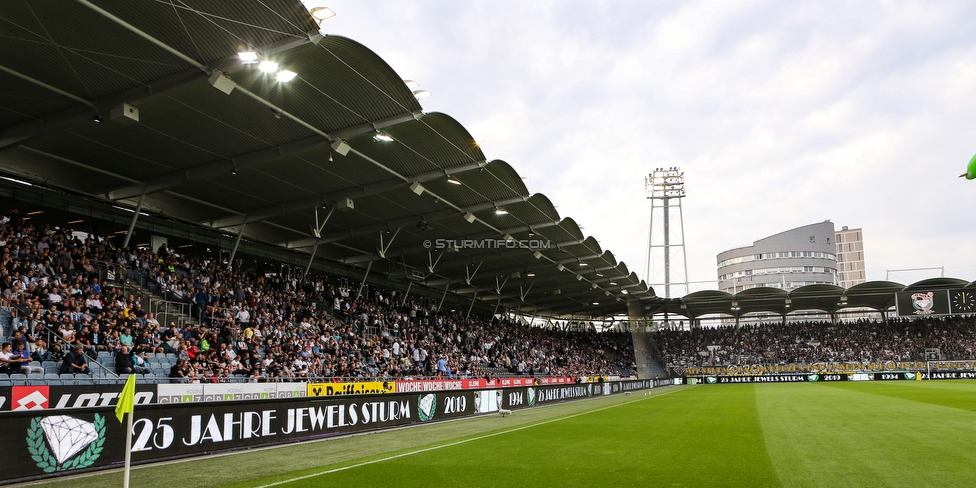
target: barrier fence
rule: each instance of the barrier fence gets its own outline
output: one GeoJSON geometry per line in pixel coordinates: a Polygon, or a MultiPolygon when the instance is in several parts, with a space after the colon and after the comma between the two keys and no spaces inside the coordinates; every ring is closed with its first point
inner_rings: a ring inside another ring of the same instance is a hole
{"type": "MultiPolygon", "coordinates": [[[[319,438],[496,412],[500,409],[519,409],[569,400],[616,394],[670,384],[668,380],[634,380],[628,381],[537,386],[495,387],[361,395],[347,394],[315,398],[304,396],[297,390],[255,392],[262,400],[250,398],[228,401],[208,402],[207,387],[245,386],[249,385],[154,385],[142,385],[137,390],[131,456],[136,464],[222,451],[319,438]],[[170,402],[160,400],[173,396],[193,401],[170,402]],[[298,395],[291,398],[271,398],[277,394],[298,395]]],[[[10,387],[0,390],[6,398],[12,398],[13,389],[34,388],[34,393],[17,389],[17,407],[0,415],[0,443],[5,446],[4,462],[0,464],[0,485],[61,474],[120,467],[124,458],[125,427],[115,417],[114,406],[119,392],[98,389],[82,392],[76,387],[53,387],[10,387]],[[33,398],[24,404],[25,394],[33,398]],[[52,410],[62,404],[64,409],[52,410]]],[[[214,395],[248,395],[252,393],[215,391],[214,395]]],[[[258,387],[278,387],[273,384],[258,387]]]]}

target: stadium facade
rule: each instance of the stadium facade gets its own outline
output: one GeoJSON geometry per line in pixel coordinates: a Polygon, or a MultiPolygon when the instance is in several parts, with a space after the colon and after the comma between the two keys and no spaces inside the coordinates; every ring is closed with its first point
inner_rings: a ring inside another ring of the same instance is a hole
{"type": "Polygon", "coordinates": [[[751,244],[722,252],[717,255],[717,271],[720,290],[732,294],[756,287],[778,288],[789,291],[809,284],[837,284],[837,260],[834,244],[835,237],[834,224],[828,220],[820,223],[812,224],[785,231],[756,241],[751,244]]]}

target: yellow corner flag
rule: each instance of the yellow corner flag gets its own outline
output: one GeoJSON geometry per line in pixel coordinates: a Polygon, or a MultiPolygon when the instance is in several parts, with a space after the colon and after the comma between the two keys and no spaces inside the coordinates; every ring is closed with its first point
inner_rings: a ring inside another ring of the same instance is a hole
{"type": "Polygon", "coordinates": [[[116,415],[120,422],[123,422],[124,414],[129,412],[130,416],[134,411],[135,378],[136,374],[131,374],[127,379],[119,398],[116,408],[116,415]]]}

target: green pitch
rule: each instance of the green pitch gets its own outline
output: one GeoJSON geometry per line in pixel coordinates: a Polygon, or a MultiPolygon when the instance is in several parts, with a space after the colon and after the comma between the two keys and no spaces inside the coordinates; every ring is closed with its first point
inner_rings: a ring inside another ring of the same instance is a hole
{"type": "MultiPolygon", "coordinates": [[[[193,487],[227,485],[253,487],[273,484],[287,488],[331,486],[515,486],[642,486],[872,487],[891,486],[918,487],[976,486],[976,381],[897,381],[889,382],[737,385],[711,385],[655,389],[648,397],[641,392],[520,411],[507,418],[489,416],[176,464],[134,470],[133,486],[193,487]]],[[[58,482],[72,488],[121,484],[120,472],[58,482]]]]}

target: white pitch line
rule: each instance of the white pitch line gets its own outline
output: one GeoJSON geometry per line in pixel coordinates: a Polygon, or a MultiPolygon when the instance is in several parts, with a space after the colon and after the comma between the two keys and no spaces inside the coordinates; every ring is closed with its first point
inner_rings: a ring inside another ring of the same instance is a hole
{"type": "Polygon", "coordinates": [[[613,405],[566,416],[526,425],[502,431],[431,447],[426,448],[351,465],[293,478],[255,487],[258,488],[268,488],[294,482],[342,471],[387,461],[453,446],[522,430],[597,412],[625,405],[632,403],[662,396],[686,389],[676,389],[671,391],[651,396],[650,398],[641,398],[613,405]]]}

